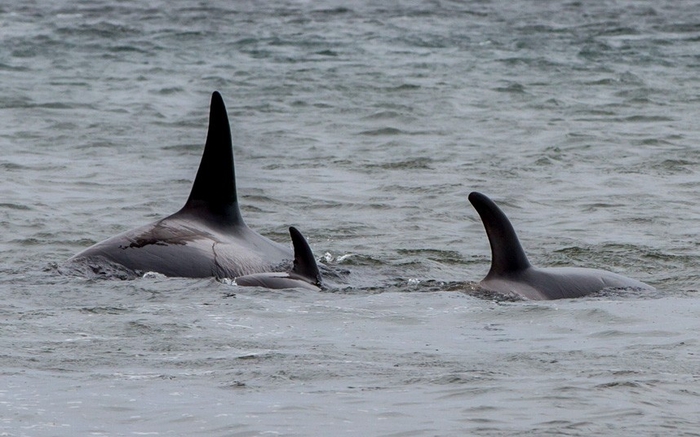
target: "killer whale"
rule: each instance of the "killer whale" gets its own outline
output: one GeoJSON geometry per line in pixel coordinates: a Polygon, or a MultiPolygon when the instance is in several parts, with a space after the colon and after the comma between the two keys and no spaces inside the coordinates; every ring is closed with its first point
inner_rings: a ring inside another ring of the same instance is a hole
{"type": "Polygon", "coordinates": [[[304,236],[295,227],[290,227],[289,230],[293,245],[294,251],[294,259],[292,269],[286,272],[267,272],[241,276],[235,279],[235,283],[240,286],[255,286],[273,289],[302,288],[318,291],[320,291],[322,286],[322,279],[318,267],[311,250],[304,236]]]}
{"type": "Polygon", "coordinates": [[[237,195],[231,133],[228,117],[222,97],[217,91],[211,96],[209,124],[203,155],[189,196],[184,206],[174,214],[152,223],[127,231],[96,244],[73,256],[59,270],[63,273],[69,272],[93,277],[100,276],[127,279],[139,277],[148,272],[155,272],[170,277],[206,277],[231,278],[256,273],[279,270],[282,266],[291,262],[293,255],[289,248],[261,236],[246,225],[240,211],[237,195]]]}
{"type": "Polygon", "coordinates": [[[477,192],[471,192],[468,198],[480,216],[488,237],[492,254],[491,266],[489,272],[479,285],[483,290],[508,295],[515,295],[534,300],[545,300],[581,297],[604,289],[623,288],[641,290],[654,290],[654,288],[642,282],[603,270],[586,268],[561,267],[555,268],[537,268],[532,266],[528,260],[512,225],[507,217],[489,197],[477,192]]]}

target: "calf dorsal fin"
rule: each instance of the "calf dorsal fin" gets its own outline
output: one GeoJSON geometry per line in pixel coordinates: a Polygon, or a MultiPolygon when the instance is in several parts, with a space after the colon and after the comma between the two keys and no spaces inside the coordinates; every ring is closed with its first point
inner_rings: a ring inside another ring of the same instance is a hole
{"type": "Polygon", "coordinates": [[[310,248],[304,236],[294,227],[290,227],[289,230],[293,245],[294,251],[294,263],[290,274],[298,276],[304,280],[316,286],[321,287],[322,282],[320,273],[316,261],[310,248]]]}

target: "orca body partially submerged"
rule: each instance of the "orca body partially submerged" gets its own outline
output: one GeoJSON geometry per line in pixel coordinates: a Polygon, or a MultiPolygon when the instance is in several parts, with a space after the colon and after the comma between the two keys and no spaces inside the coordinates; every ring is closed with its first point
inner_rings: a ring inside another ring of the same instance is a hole
{"type": "Polygon", "coordinates": [[[245,275],[278,270],[291,263],[294,255],[288,247],[274,242],[258,234],[246,225],[240,213],[237,196],[231,134],[229,121],[222,97],[218,92],[214,92],[211,99],[209,126],[205,147],[199,168],[189,198],[181,210],[167,217],[150,224],[130,230],[89,247],[68,260],[61,270],[79,274],[125,278],[139,277],[148,272],[155,272],[171,277],[203,277],[234,278],[245,275]]]}
{"type": "Polygon", "coordinates": [[[517,295],[528,299],[541,300],[582,297],[606,289],[617,289],[654,290],[653,287],[636,280],[603,270],[586,268],[537,268],[532,266],[528,260],[513,227],[507,217],[490,198],[478,192],[472,192],[469,196],[470,201],[482,219],[490,243],[492,255],[491,267],[487,275],[479,284],[482,289],[506,295],[517,295]]]}
{"type": "Polygon", "coordinates": [[[320,291],[322,286],[322,279],[316,262],[312,252],[304,236],[295,227],[290,227],[289,230],[294,249],[294,260],[292,269],[286,272],[270,272],[260,273],[242,276],[235,279],[236,284],[240,286],[252,286],[276,289],[303,288],[316,291],[320,291]]]}

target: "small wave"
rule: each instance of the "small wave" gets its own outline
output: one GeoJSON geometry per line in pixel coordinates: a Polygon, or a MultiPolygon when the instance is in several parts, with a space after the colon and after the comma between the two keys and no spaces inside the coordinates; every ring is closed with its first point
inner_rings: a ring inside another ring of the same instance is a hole
{"type": "Polygon", "coordinates": [[[337,57],[338,55],[339,54],[335,51],[327,49],[328,50],[325,50],[319,51],[315,53],[316,55],[333,57],[337,57]]]}
{"type": "Polygon", "coordinates": [[[619,118],[613,121],[624,122],[642,123],[657,122],[667,122],[674,121],[673,117],[661,116],[653,116],[635,115],[630,117],[619,118]]]}
{"type": "Polygon", "coordinates": [[[403,116],[399,112],[388,110],[377,112],[368,116],[363,117],[363,120],[386,120],[397,119],[403,116]]]}
{"type": "Polygon", "coordinates": [[[29,68],[22,66],[14,66],[4,63],[0,63],[0,71],[22,72],[30,71],[30,68],[29,68]]]}
{"type": "Polygon", "coordinates": [[[383,169],[392,170],[417,169],[432,169],[431,162],[432,164],[433,160],[429,158],[415,158],[413,159],[403,160],[401,161],[382,164],[379,167],[383,169]]]}
{"type": "Polygon", "coordinates": [[[399,129],[390,127],[385,127],[383,128],[369,130],[360,132],[360,135],[371,136],[381,136],[398,135],[405,134],[405,132],[399,129]]]}
{"type": "Polygon", "coordinates": [[[512,93],[521,94],[525,93],[525,89],[524,85],[518,83],[514,83],[507,86],[494,88],[494,91],[508,93],[512,93]]]}
{"type": "Polygon", "coordinates": [[[0,163],[0,168],[10,171],[17,171],[26,170],[30,169],[30,167],[15,163],[11,162],[7,162],[3,163],[0,163]]]}
{"type": "Polygon", "coordinates": [[[396,252],[404,256],[413,257],[417,257],[421,259],[427,259],[447,264],[454,264],[461,265],[466,263],[466,261],[462,255],[462,254],[456,251],[451,251],[432,249],[400,249],[396,252]]]}
{"type": "Polygon", "coordinates": [[[346,7],[339,7],[327,9],[320,9],[312,11],[313,14],[324,15],[328,15],[332,16],[337,15],[343,15],[348,14],[353,12],[353,10],[346,7]]]}
{"type": "Polygon", "coordinates": [[[168,87],[162,88],[157,91],[158,94],[163,95],[171,95],[180,93],[184,92],[184,88],[177,86],[179,87],[168,87]]]}
{"type": "Polygon", "coordinates": [[[392,88],[388,88],[387,91],[391,92],[392,91],[397,91],[416,90],[421,88],[421,86],[420,85],[412,84],[403,84],[392,88]]]}
{"type": "Polygon", "coordinates": [[[10,203],[0,203],[0,208],[10,209],[17,210],[28,211],[32,209],[29,206],[20,204],[10,203]]]}

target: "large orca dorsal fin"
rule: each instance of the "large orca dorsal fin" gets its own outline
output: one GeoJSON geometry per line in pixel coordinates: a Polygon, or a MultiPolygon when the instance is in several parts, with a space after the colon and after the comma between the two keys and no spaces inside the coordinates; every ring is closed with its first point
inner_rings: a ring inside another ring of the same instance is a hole
{"type": "Polygon", "coordinates": [[[316,261],[310,248],[304,236],[294,227],[290,227],[289,230],[293,245],[294,251],[294,260],[291,274],[298,276],[314,285],[321,287],[322,283],[321,276],[316,261]]]}
{"type": "Polygon", "coordinates": [[[482,219],[491,247],[492,257],[491,268],[487,276],[508,274],[524,270],[531,266],[528,260],[512,225],[507,217],[489,197],[477,192],[473,192],[468,196],[470,201],[482,219]]]}
{"type": "Polygon", "coordinates": [[[194,210],[206,212],[209,218],[218,221],[221,225],[230,226],[245,225],[239,210],[236,188],[234,163],[231,131],[226,109],[221,94],[215,91],[212,95],[210,109],[208,132],[203,154],[191,192],[182,212],[194,210]]]}

